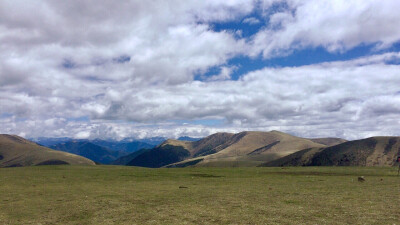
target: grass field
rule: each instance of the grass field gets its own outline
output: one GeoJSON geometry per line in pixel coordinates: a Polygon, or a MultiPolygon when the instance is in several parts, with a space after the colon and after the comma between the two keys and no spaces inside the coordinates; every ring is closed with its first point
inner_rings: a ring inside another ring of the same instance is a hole
{"type": "Polygon", "coordinates": [[[12,168],[0,169],[0,224],[400,224],[400,177],[397,177],[397,168],[326,167],[272,168],[198,168],[154,169],[114,166],[40,166],[38,167],[12,168]],[[357,181],[357,176],[364,176],[366,181],[362,183],[357,181]]]}

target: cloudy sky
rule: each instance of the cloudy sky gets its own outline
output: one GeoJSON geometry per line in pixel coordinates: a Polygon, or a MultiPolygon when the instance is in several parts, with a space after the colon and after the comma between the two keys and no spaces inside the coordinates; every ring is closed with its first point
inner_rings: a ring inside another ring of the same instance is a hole
{"type": "Polygon", "coordinates": [[[29,137],[47,136],[52,137],[97,138],[149,137],[156,136],[176,137],[186,135],[198,137],[221,131],[236,132],[247,130],[278,130],[305,137],[335,136],[350,139],[379,135],[400,135],[400,1],[396,0],[229,0],[154,0],[150,1],[80,0],[63,1],[53,0],[1,0],[0,6],[0,133],[11,133],[29,137]]]}

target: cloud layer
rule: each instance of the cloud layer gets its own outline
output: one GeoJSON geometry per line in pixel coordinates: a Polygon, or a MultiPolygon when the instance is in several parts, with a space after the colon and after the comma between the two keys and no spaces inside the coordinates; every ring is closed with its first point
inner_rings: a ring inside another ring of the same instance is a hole
{"type": "Polygon", "coordinates": [[[82,138],[110,138],[158,136],[176,137],[181,135],[204,136],[218,131],[265,130],[277,129],[301,136],[337,136],[351,139],[375,135],[399,135],[400,95],[400,53],[384,51],[400,41],[400,34],[395,25],[400,18],[395,11],[400,6],[398,1],[290,1],[165,1],[127,1],[118,5],[113,1],[70,1],[50,1],[1,1],[0,7],[0,133],[17,133],[26,137],[48,136],[70,136],[82,138]],[[228,61],[238,56],[269,59],[290,54],[297,50],[321,47],[334,54],[344,54],[348,50],[361,45],[374,45],[373,52],[368,56],[346,61],[329,62],[295,67],[265,68],[242,74],[238,80],[232,80],[231,75],[238,67],[228,61]],[[242,37],[237,35],[239,29],[214,30],[214,23],[244,23],[250,26],[264,24],[253,36],[242,37]],[[213,74],[213,68],[219,69],[213,74]]]}

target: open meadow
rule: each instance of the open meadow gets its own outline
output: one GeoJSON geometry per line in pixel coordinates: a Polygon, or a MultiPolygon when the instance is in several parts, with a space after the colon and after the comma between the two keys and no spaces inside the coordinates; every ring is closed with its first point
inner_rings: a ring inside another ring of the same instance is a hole
{"type": "Polygon", "coordinates": [[[400,224],[400,178],[395,167],[306,167],[264,168],[197,168],[153,169],[117,166],[38,166],[18,168],[0,168],[0,224],[400,224]],[[365,176],[365,182],[358,182],[358,176],[365,176]]]}

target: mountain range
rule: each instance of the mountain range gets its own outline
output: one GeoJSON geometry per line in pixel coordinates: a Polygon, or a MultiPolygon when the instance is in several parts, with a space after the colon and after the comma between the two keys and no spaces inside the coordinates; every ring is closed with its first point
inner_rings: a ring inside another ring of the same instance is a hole
{"type": "Polygon", "coordinates": [[[128,138],[121,140],[115,140],[109,139],[105,140],[99,139],[95,139],[91,140],[87,139],[75,139],[66,137],[56,138],[38,137],[40,138],[35,138],[29,139],[32,141],[44,146],[48,147],[53,146],[58,144],[72,141],[83,142],[88,142],[104,147],[109,148],[112,150],[131,152],[144,148],[152,148],[166,140],[166,138],[156,137],[155,138],[139,139],[128,138]]]}
{"type": "Polygon", "coordinates": [[[65,137],[59,138],[51,138],[39,137],[41,138],[31,139],[39,144],[55,150],[58,150],[75,154],[85,157],[94,161],[101,164],[109,164],[121,157],[137,151],[141,149],[151,149],[157,145],[149,143],[160,143],[166,139],[158,138],[140,139],[141,141],[136,140],[132,139],[124,139],[120,141],[114,140],[106,140],[96,139],[92,140],[84,139],[74,139],[65,137]]]}
{"type": "Polygon", "coordinates": [[[146,151],[141,154],[130,157],[131,161],[126,164],[132,166],[157,167],[232,167],[255,166],[392,166],[396,164],[397,157],[400,156],[400,137],[373,137],[365,139],[349,141],[339,138],[301,138],[277,131],[263,132],[246,131],[237,134],[227,133],[220,133],[214,134],[197,141],[192,142],[175,140],[168,140],[156,147],[146,151]]]}
{"type": "Polygon", "coordinates": [[[167,140],[158,146],[137,156],[127,163],[127,165],[135,166],[156,167],[210,166],[228,166],[232,167],[243,166],[257,166],[266,162],[272,161],[307,148],[322,148],[327,146],[344,142],[346,140],[335,138],[316,139],[316,140],[297,137],[278,131],[265,132],[247,131],[235,134],[231,133],[217,133],[196,141],[190,142],[191,141],[167,140]]]}
{"type": "MultiPolygon", "coordinates": [[[[396,160],[400,155],[400,137],[372,137],[364,139],[348,141],[340,138],[303,138],[277,131],[264,132],[256,131],[247,131],[238,133],[218,133],[199,139],[184,137],[180,140],[168,139],[156,146],[127,139],[121,142],[105,140],[69,140],[49,146],[52,148],[80,155],[98,163],[158,168],[163,167],[236,167],[265,166],[392,166],[396,164],[396,160]]],[[[0,166],[27,165],[41,164],[40,160],[33,161],[28,158],[21,157],[13,153],[14,149],[29,149],[25,146],[21,147],[22,143],[41,150],[39,155],[46,155],[48,151],[57,152],[19,137],[10,135],[2,135],[0,142],[0,166]],[[10,140],[15,140],[11,144],[10,140]],[[18,157],[19,161],[15,161],[18,157]]],[[[68,162],[68,164],[80,164],[75,162],[68,162]]],[[[51,140],[47,143],[53,142],[62,140],[51,140]]],[[[76,156],[72,154],[68,156],[76,156]]],[[[67,160],[59,160],[67,162],[67,160]]]]}
{"type": "MultiPolygon", "coordinates": [[[[91,140],[87,139],[74,139],[66,137],[56,138],[38,137],[40,138],[31,139],[39,144],[55,150],[58,150],[71,153],[85,157],[101,164],[110,164],[121,165],[127,163],[127,160],[136,155],[143,152],[141,150],[154,148],[157,145],[165,141],[167,139],[162,137],[155,137],[143,139],[126,138],[118,141],[110,139],[106,140],[96,139],[91,140]],[[122,157],[135,152],[136,153],[128,157],[122,157]]],[[[188,141],[199,140],[199,138],[195,138],[184,136],[179,138],[179,140],[184,140],[188,141]]]]}
{"type": "Polygon", "coordinates": [[[73,140],[75,141],[70,141],[56,144],[49,146],[49,148],[62,151],[71,153],[85,157],[94,161],[98,163],[105,164],[109,164],[117,159],[122,156],[129,154],[128,152],[122,151],[115,151],[103,146],[97,145],[91,142],[87,141],[77,141],[73,140]]]}

